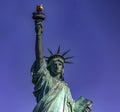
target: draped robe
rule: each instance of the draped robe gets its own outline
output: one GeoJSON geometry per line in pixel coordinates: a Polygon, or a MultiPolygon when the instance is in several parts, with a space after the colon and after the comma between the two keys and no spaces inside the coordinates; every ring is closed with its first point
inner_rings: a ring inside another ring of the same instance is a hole
{"type": "Polygon", "coordinates": [[[34,63],[31,69],[32,77],[33,78],[32,81],[34,85],[34,91],[33,93],[36,98],[37,104],[34,109],[33,112],[88,112],[90,111],[83,111],[84,107],[85,106],[82,106],[78,103],[75,102],[72,97],[71,94],[70,90],[67,84],[63,81],[58,80],[50,75],[50,73],[47,69],[45,60],[44,59],[40,66],[38,66],[36,60],[34,63]]]}

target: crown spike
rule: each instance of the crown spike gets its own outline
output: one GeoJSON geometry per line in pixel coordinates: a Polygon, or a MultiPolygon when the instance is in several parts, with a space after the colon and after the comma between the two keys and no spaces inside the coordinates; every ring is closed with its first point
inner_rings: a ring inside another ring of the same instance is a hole
{"type": "Polygon", "coordinates": [[[70,49],[68,50],[64,53],[61,55],[63,56],[67,54],[69,51],[70,53],[70,49]]]}
{"type": "Polygon", "coordinates": [[[44,56],[44,58],[48,58],[50,57],[44,56]]]}
{"type": "Polygon", "coordinates": [[[54,55],[50,49],[48,48],[49,53],[52,55],[54,55]]]}
{"type": "Polygon", "coordinates": [[[66,57],[65,60],[68,59],[70,59],[74,57],[75,56],[70,56],[72,57],[66,57]]]}
{"type": "Polygon", "coordinates": [[[73,62],[64,62],[67,64],[73,64],[73,62]]]}
{"type": "Polygon", "coordinates": [[[57,51],[57,54],[61,53],[60,52],[60,44],[57,51]]]}

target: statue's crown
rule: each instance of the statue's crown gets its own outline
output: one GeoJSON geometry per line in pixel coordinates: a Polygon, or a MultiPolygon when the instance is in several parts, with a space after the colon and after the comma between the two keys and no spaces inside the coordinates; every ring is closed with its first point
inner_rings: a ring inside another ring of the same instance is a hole
{"type": "Polygon", "coordinates": [[[48,57],[44,56],[46,59],[47,57],[47,63],[49,64],[50,61],[55,58],[59,58],[63,60],[63,64],[64,63],[72,64],[72,62],[67,61],[68,59],[73,58],[73,56],[67,57],[64,56],[69,52],[71,51],[69,50],[68,50],[65,52],[61,54],[60,51],[60,47],[59,45],[57,52],[54,54],[49,48],[48,51],[50,52],[50,56],[48,57]]]}

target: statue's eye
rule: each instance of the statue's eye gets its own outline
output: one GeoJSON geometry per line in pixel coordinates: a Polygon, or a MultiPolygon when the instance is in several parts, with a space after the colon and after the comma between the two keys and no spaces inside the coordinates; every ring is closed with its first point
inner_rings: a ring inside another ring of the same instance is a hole
{"type": "Polygon", "coordinates": [[[60,62],[59,65],[62,65],[60,62]]]}

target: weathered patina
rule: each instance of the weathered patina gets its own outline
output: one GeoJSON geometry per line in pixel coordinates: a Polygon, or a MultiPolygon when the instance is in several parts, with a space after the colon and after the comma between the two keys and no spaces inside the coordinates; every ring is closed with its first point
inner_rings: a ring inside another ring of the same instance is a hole
{"type": "Polygon", "coordinates": [[[92,101],[89,100],[83,97],[81,97],[76,101],[72,98],[69,86],[65,83],[64,78],[64,64],[67,63],[71,63],[66,60],[73,57],[66,57],[65,59],[65,54],[69,52],[70,51],[66,51],[64,54],[60,53],[60,46],[58,49],[56,53],[54,54],[50,49],[49,51],[51,55],[48,57],[47,62],[44,58],[43,52],[42,39],[43,27],[42,22],[45,18],[45,16],[43,12],[42,13],[43,8],[41,5],[36,7],[36,12],[33,13],[33,18],[35,22],[36,40],[35,47],[35,51],[36,59],[32,66],[31,71],[32,77],[32,81],[34,85],[34,95],[36,98],[37,103],[33,111],[34,112],[91,112],[91,109],[92,101]]]}

